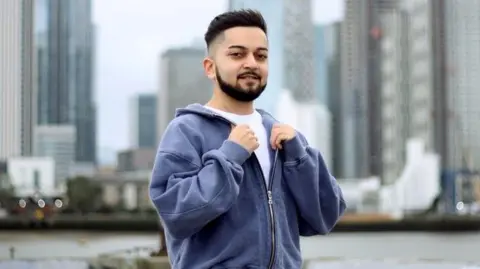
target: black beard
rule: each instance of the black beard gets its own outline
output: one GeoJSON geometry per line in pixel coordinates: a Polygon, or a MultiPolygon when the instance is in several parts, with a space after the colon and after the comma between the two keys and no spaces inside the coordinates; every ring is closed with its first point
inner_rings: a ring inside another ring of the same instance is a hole
{"type": "Polygon", "coordinates": [[[238,88],[229,84],[223,80],[219,74],[218,69],[216,71],[216,78],[218,82],[220,88],[225,94],[234,99],[240,102],[251,102],[258,98],[263,92],[266,88],[266,84],[264,85],[260,85],[257,89],[250,91],[246,91],[240,88],[238,88]]]}

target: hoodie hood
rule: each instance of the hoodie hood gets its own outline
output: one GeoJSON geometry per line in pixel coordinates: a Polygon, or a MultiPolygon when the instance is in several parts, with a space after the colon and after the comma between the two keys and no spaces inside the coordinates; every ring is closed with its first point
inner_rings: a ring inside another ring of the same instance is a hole
{"type": "Polygon", "coordinates": [[[180,108],[176,110],[175,117],[179,117],[183,115],[190,114],[195,114],[210,117],[214,117],[216,114],[212,111],[206,108],[202,105],[198,103],[193,103],[195,104],[191,104],[183,108],[180,108]]]}
{"type": "MultiPolygon", "coordinates": [[[[180,108],[176,110],[175,117],[179,117],[183,115],[191,114],[195,114],[206,117],[217,117],[215,118],[222,117],[211,110],[205,108],[205,106],[198,103],[194,103],[189,105],[184,108],[180,108]]],[[[265,121],[265,118],[269,118],[271,121],[278,122],[272,115],[262,109],[256,109],[256,111],[260,113],[264,119],[265,121]]]]}

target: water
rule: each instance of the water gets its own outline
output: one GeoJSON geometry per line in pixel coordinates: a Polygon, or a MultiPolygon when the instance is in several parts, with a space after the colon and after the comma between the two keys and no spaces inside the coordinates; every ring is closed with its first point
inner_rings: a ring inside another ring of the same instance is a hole
{"type": "MultiPolygon", "coordinates": [[[[302,238],[301,244],[303,256],[309,259],[319,259],[319,263],[306,265],[308,269],[378,268],[407,269],[471,269],[480,267],[467,267],[468,264],[480,263],[480,256],[477,252],[480,248],[480,233],[445,234],[441,233],[335,233],[325,237],[302,238]]],[[[158,245],[158,235],[154,233],[145,234],[60,232],[54,233],[46,232],[42,233],[22,232],[0,232],[0,259],[9,259],[11,246],[15,248],[15,258],[20,259],[50,259],[33,267],[33,262],[27,262],[5,265],[0,263],[0,268],[14,269],[18,268],[86,268],[73,260],[94,257],[101,254],[141,247],[156,249],[158,245]],[[71,262],[68,266],[64,264],[59,267],[53,265],[60,262],[49,258],[56,258],[71,262]]]]}
{"type": "Polygon", "coordinates": [[[22,259],[70,258],[78,259],[95,257],[102,254],[118,251],[131,249],[135,247],[149,247],[156,250],[158,243],[158,234],[151,234],[105,233],[59,232],[51,233],[47,232],[43,233],[7,232],[0,232],[0,259],[8,259],[10,254],[9,247],[15,247],[15,258],[22,259]]]}

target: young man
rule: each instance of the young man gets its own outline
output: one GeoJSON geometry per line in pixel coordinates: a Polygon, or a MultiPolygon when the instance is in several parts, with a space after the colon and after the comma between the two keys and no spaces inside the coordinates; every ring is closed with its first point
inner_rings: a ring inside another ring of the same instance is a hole
{"type": "Polygon", "coordinates": [[[173,269],[273,268],[280,269],[300,269],[302,263],[298,237],[326,234],[332,229],[345,209],[345,203],[338,185],[327,169],[320,153],[309,146],[304,136],[291,127],[278,122],[266,112],[254,109],[253,102],[265,90],[268,74],[268,45],[266,24],[261,14],[250,9],[223,13],[212,20],[205,36],[208,54],[203,63],[206,74],[214,83],[213,97],[206,105],[194,104],[178,110],[176,117],[169,125],[162,138],[156,158],[150,189],[150,196],[159,213],[166,235],[169,256],[173,269]]]}

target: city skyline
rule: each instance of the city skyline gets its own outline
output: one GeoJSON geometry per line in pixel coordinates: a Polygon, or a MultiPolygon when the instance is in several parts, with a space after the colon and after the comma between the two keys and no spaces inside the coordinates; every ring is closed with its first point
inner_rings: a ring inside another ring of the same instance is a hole
{"type": "MultiPolygon", "coordinates": [[[[111,159],[115,151],[128,147],[128,101],[132,96],[142,93],[156,93],[158,86],[158,64],[161,53],[172,47],[179,47],[190,44],[194,38],[201,38],[210,21],[214,16],[227,10],[227,1],[221,0],[214,0],[204,3],[184,0],[170,3],[168,10],[162,9],[162,4],[153,0],[142,0],[135,5],[126,0],[115,1],[115,5],[109,0],[104,1],[95,1],[93,6],[94,22],[97,27],[97,52],[96,99],[98,107],[98,133],[99,162],[104,161],[106,157],[101,155],[109,155],[111,159]],[[194,17],[194,20],[177,20],[179,13],[185,14],[182,18],[194,17]],[[176,22],[172,28],[171,20],[176,22]],[[171,29],[183,29],[177,32],[171,29]]],[[[313,7],[314,23],[328,23],[339,20],[343,15],[343,1],[337,0],[326,3],[316,0],[313,7]]]]}

